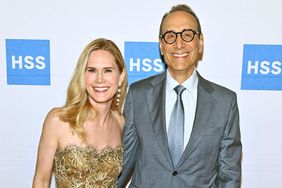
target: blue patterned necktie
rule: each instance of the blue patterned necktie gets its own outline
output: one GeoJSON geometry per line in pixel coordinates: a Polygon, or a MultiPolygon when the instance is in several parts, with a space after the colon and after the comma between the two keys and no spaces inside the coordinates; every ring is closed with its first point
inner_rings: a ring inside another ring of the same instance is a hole
{"type": "Polygon", "coordinates": [[[186,88],[181,85],[177,85],[174,89],[177,95],[177,99],[174,105],[170,119],[168,133],[168,142],[171,156],[173,161],[174,167],[176,166],[182,154],[184,142],[184,108],[182,100],[181,95],[186,88]]]}

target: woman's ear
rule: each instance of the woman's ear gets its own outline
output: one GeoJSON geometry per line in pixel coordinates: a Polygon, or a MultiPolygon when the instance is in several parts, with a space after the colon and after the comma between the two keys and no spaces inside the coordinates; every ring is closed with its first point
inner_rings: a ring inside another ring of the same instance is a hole
{"type": "Polygon", "coordinates": [[[125,78],[125,68],[124,68],[120,75],[118,84],[120,87],[125,78]]]}

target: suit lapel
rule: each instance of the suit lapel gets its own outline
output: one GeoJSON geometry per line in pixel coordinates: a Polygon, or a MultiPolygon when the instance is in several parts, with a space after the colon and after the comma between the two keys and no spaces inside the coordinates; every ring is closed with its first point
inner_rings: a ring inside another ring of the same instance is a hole
{"type": "Polygon", "coordinates": [[[165,111],[165,95],[166,91],[165,84],[166,75],[166,71],[163,73],[151,80],[151,88],[149,88],[147,94],[146,92],[146,97],[149,110],[150,117],[154,134],[160,148],[167,159],[171,165],[173,165],[172,164],[169,152],[167,138],[166,130],[165,111]]]}
{"type": "Polygon", "coordinates": [[[198,74],[199,80],[198,87],[198,91],[197,104],[194,122],[193,127],[189,141],[186,147],[178,164],[177,167],[181,165],[189,156],[193,151],[199,143],[206,129],[207,129],[210,112],[212,111],[213,107],[213,100],[211,96],[212,89],[207,81],[205,80],[198,74]]]}

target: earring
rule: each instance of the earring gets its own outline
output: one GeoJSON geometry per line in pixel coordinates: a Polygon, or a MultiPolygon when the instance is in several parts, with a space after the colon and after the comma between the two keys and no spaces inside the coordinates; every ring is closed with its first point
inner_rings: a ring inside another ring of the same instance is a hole
{"type": "Polygon", "coordinates": [[[120,100],[121,90],[121,86],[119,85],[118,87],[116,99],[116,105],[119,106],[120,100]]]}

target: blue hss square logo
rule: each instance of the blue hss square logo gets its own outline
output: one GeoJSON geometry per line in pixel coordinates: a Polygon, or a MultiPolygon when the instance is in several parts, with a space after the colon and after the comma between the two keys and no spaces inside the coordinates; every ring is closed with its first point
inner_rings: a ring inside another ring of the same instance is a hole
{"type": "Polygon", "coordinates": [[[282,90],[282,45],[263,45],[245,44],[243,51],[243,57],[242,76],[241,89],[246,90],[282,90]]]}
{"type": "Polygon", "coordinates": [[[125,42],[124,49],[125,47],[125,61],[127,69],[128,75],[128,83],[130,84],[134,82],[148,77],[162,72],[165,70],[165,66],[163,62],[162,61],[159,51],[159,43],[157,42],[125,42]]]}
{"type": "Polygon", "coordinates": [[[49,40],[33,40],[11,39],[6,39],[6,52],[7,74],[7,84],[10,85],[50,85],[50,47],[49,40]]]}

